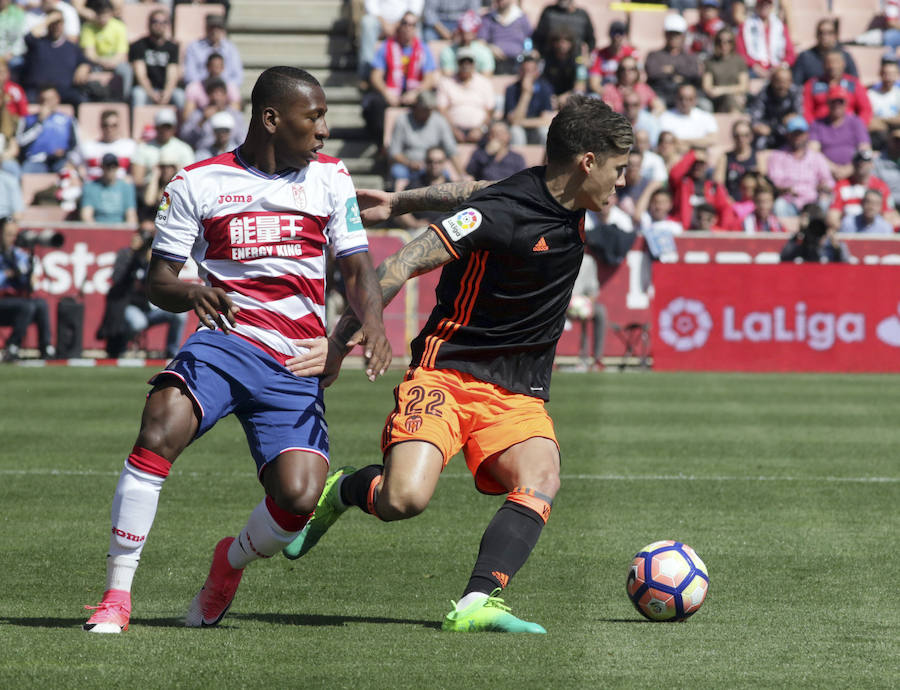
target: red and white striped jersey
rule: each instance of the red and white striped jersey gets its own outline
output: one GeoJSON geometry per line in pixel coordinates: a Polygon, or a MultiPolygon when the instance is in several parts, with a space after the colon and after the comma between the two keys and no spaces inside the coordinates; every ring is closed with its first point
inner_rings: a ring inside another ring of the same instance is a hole
{"type": "Polygon", "coordinates": [[[156,236],[153,243],[154,254],[170,261],[184,261],[190,256],[197,264],[200,278],[210,286],[223,288],[238,308],[234,332],[267,352],[282,363],[303,351],[292,344],[292,340],[325,335],[326,245],[331,245],[336,258],[369,250],[351,178],[342,161],[322,154],[303,169],[290,169],[270,176],[244,163],[236,150],[183,168],[167,185],[156,218],[156,236]]]}

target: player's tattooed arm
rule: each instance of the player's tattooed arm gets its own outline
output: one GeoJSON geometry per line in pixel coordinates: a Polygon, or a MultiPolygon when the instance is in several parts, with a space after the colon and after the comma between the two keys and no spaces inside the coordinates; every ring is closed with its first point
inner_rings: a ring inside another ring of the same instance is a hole
{"type": "Polygon", "coordinates": [[[450,211],[464,202],[477,191],[492,184],[494,181],[462,181],[448,183],[394,193],[391,199],[391,209],[392,215],[398,215],[426,211],[450,211]]]}

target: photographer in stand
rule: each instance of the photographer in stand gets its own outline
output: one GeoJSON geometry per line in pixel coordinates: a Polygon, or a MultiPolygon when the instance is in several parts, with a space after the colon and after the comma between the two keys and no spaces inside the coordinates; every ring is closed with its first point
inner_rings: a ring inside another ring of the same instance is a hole
{"type": "Polygon", "coordinates": [[[846,244],[838,240],[836,236],[839,226],[840,213],[835,210],[830,218],[818,204],[809,203],[802,208],[800,217],[801,223],[800,230],[792,236],[781,250],[780,258],[782,262],[800,263],[804,262],[825,263],[841,262],[846,263],[854,261],[846,244]]]}
{"type": "Polygon", "coordinates": [[[32,296],[36,279],[34,272],[34,245],[39,243],[60,245],[61,235],[54,234],[47,240],[42,234],[24,233],[20,236],[18,223],[11,217],[2,220],[2,229],[0,233],[0,324],[13,326],[12,332],[7,340],[3,356],[4,363],[18,360],[22,342],[31,323],[37,324],[40,355],[42,359],[51,358],[56,354],[50,342],[50,322],[48,305],[44,299],[32,296]],[[31,246],[30,252],[20,247],[17,243],[31,246]]]}
{"type": "Polygon", "coordinates": [[[178,351],[187,318],[187,313],[173,313],[162,310],[150,303],[146,292],[145,279],[150,257],[150,250],[154,234],[152,221],[145,221],[140,229],[133,234],[129,246],[117,251],[103,318],[96,337],[101,340],[106,340],[108,357],[119,358],[133,338],[153,325],[167,323],[166,357],[171,358],[178,351]]]}

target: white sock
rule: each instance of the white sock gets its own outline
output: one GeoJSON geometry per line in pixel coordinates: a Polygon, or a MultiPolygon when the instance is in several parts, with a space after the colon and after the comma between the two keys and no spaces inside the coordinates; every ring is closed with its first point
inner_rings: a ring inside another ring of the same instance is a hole
{"type": "Polygon", "coordinates": [[[166,478],[136,469],[126,462],[119,479],[113,499],[111,514],[112,529],[107,564],[107,589],[116,589],[130,591],[132,582],[146,538],[152,526],[157,509],[160,492],[166,478]]]}
{"type": "Polygon", "coordinates": [[[234,569],[242,569],[251,562],[260,558],[268,558],[280,552],[282,548],[292,541],[299,531],[287,531],[278,524],[268,510],[265,498],[253,510],[246,524],[230,547],[228,553],[228,561],[234,569]]]}
{"type": "Polygon", "coordinates": [[[456,610],[461,611],[474,603],[486,600],[489,596],[488,594],[480,592],[470,592],[470,593],[462,597],[456,605],[456,610]]]}

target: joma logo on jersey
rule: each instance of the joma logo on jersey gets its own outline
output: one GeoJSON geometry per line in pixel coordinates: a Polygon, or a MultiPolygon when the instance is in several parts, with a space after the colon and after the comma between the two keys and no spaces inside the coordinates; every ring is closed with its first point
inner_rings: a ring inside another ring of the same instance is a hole
{"type": "Polygon", "coordinates": [[[223,195],[219,195],[218,200],[218,204],[229,203],[249,203],[253,201],[252,195],[234,194],[225,194],[223,195]]]}

